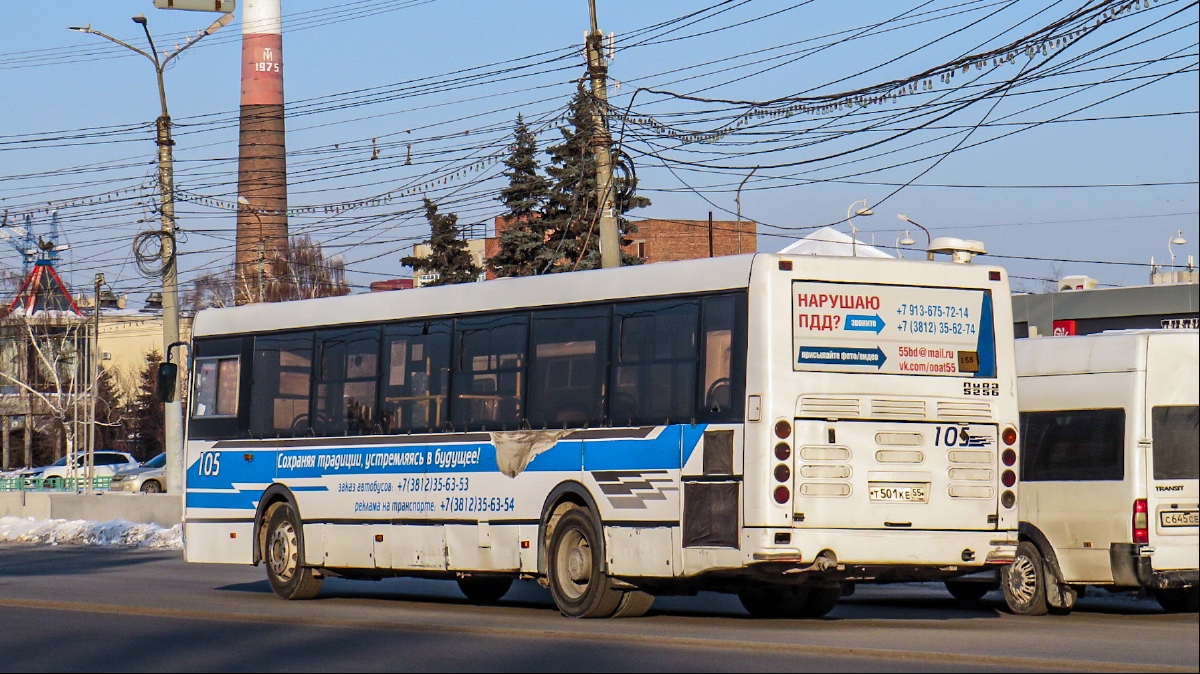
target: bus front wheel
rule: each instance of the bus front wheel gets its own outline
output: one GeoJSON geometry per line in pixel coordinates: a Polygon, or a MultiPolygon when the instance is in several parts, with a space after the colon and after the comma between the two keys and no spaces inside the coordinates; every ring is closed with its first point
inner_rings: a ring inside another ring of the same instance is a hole
{"type": "Polygon", "coordinates": [[[547,577],[554,602],[564,616],[576,618],[607,618],[613,616],[620,607],[624,593],[614,588],[606,572],[602,535],[593,517],[583,508],[574,507],[563,513],[557,522],[551,535],[548,554],[547,577]]]}
{"type": "Polygon", "coordinates": [[[1002,588],[1006,604],[1013,613],[1019,615],[1045,615],[1048,611],[1046,596],[1046,584],[1045,565],[1042,555],[1035,545],[1029,541],[1020,541],[1014,562],[1003,571],[1002,588]]]}
{"type": "Polygon", "coordinates": [[[266,517],[266,531],[263,542],[263,557],[266,561],[268,580],[273,590],[279,597],[290,600],[310,599],[316,596],[321,587],[323,580],[312,568],[303,566],[303,550],[300,542],[299,519],[294,508],[289,503],[278,503],[269,510],[266,517]]]}

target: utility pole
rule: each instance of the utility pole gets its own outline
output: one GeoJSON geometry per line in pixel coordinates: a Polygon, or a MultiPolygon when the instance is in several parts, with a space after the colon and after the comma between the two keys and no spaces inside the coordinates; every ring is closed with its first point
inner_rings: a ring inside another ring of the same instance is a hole
{"type": "MultiPolygon", "coordinates": [[[[171,60],[200,40],[232,22],[234,15],[228,12],[171,52],[161,57],[154,44],[146,17],[140,14],[131,18],[143,29],[150,47],[149,53],[88,26],[70,28],[75,31],[97,35],[138,53],[150,60],[156,71],[161,114],[156,121],[161,220],[160,240],[162,261],[163,353],[164,360],[171,361],[170,349],[179,342],[178,290],[177,282],[175,222],[171,120],[168,110],[163,71],[171,60]]],[[[184,468],[182,404],[177,390],[170,403],[164,403],[164,448],[167,455],[166,468],[168,493],[182,493],[184,468]]]]}
{"type": "Polygon", "coordinates": [[[91,358],[89,359],[91,380],[90,395],[90,401],[87,448],[87,492],[91,492],[93,487],[94,473],[95,443],[95,431],[99,375],[100,369],[100,355],[98,350],[99,340],[101,301],[101,288],[105,281],[104,273],[96,273],[94,282],[93,328],[89,348],[91,358]]]}
{"type": "Polygon", "coordinates": [[[608,70],[603,51],[603,35],[598,26],[596,6],[596,0],[589,0],[591,30],[586,39],[588,70],[593,98],[592,110],[594,130],[591,142],[595,156],[599,214],[601,268],[613,268],[621,266],[620,240],[615,210],[611,148],[612,140],[608,129],[606,116],[607,100],[606,82],[608,70]]]}
{"type": "Polygon", "coordinates": [[[714,257],[714,245],[713,222],[713,212],[709,210],[708,215],[708,257],[710,258],[714,257]]]}

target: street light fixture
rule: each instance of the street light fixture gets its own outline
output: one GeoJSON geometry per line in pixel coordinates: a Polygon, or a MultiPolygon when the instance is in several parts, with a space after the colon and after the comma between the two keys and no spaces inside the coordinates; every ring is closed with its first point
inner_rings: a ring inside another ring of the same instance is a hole
{"type": "Polygon", "coordinates": [[[1170,253],[1171,261],[1171,271],[1174,271],[1175,261],[1175,254],[1173,248],[1175,245],[1181,246],[1187,244],[1187,240],[1182,237],[1182,231],[1177,229],[1175,236],[1170,239],[1168,245],[1168,249],[1170,253]]]}
{"type": "Polygon", "coordinates": [[[852,220],[852,214],[858,216],[870,216],[875,213],[869,208],[867,199],[861,199],[854,202],[849,206],[846,219],[850,226],[852,239],[852,257],[856,257],[856,248],[857,240],[856,236],[857,230],[852,220]],[[853,208],[860,203],[864,206],[856,211],[853,208]]]}
{"type": "Polygon", "coordinates": [[[897,214],[897,218],[903,221],[913,225],[921,229],[926,234],[927,240],[927,259],[932,260],[933,258],[933,253],[928,253],[928,249],[932,246],[932,238],[928,229],[910,218],[906,215],[902,214],[897,214]]]}
{"type": "Polygon", "coordinates": [[[899,259],[904,259],[900,247],[901,246],[912,246],[915,242],[909,235],[909,230],[904,230],[897,238],[895,250],[896,249],[899,259]]]}
{"type": "MultiPolygon", "coordinates": [[[[179,344],[178,287],[175,242],[175,215],[171,126],[164,81],[164,70],[171,61],[200,40],[232,22],[234,15],[228,12],[171,52],[160,55],[155,47],[146,16],[140,14],[131,19],[142,27],[149,45],[148,52],[90,27],[90,23],[70,30],[99,36],[146,57],[155,68],[161,113],[156,122],[161,219],[160,242],[163,265],[162,274],[163,340],[165,361],[171,362],[171,349],[179,344]]],[[[182,407],[177,394],[164,407],[164,446],[167,456],[167,493],[182,493],[184,460],[183,455],[182,407]]]]}

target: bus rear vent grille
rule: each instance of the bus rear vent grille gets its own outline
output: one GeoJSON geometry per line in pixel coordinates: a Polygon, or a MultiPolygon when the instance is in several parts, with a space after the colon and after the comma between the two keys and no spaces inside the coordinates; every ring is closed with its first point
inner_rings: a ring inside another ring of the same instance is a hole
{"type": "Polygon", "coordinates": [[[805,417],[832,418],[856,418],[860,416],[860,402],[858,398],[850,397],[832,397],[802,396],[800,402],[800,416],[805,417]]]}
{"type": "Polygon", "coordinates": [[[988,421],[993,418],[992,408],[990,403],[982,401],[940,401],[937,405],[937,417],[941,419],[970,421],[975,420],[988,421]]]}
{"type": "Polygon", "coordinates": [[[873,418],[892,418],[923,419],[926,415],[926,404],[923,400],[901,399],[873,399],[871,409],[873,418]]]}

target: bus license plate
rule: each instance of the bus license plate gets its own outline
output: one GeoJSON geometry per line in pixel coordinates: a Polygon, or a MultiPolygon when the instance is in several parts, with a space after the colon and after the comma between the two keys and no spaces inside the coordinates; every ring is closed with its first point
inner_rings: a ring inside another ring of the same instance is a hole
{"type": "Polygon", "coordinates": [[[869,497],[870,501],[887,502],[928,503],[929,487],[928,483],[869,483],[869,497]]]}
{"type": "Polygon", "coordinates": [[[1162,511],[1160,514],[1160,522],[1163,527],[1200,527],[1200,511],[1162,511]]]}

